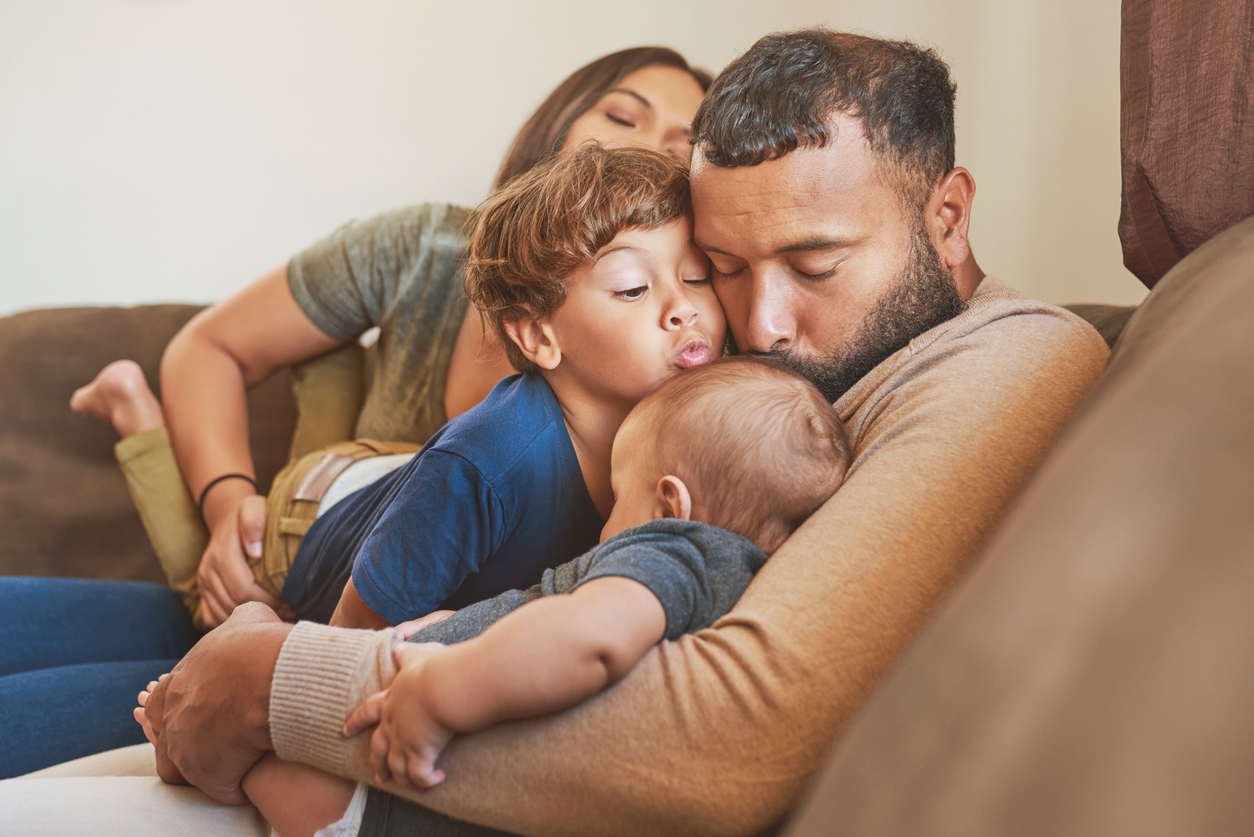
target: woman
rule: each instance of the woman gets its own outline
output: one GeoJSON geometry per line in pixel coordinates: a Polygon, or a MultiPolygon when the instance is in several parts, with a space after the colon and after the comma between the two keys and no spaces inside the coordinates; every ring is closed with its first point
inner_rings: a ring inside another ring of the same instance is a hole
{"type": "MultiPolygon", "coordinates": [[[[501,352],[494,350],[460,291],[463,209],[428,204],[346,226],[225,301],[199,314],[171,342],[162,361],[163,406],[154,399],[133,363],[112,364],[74,397],[73,408],[112,423],[123,438],[118,457],[169,459],[169,441],[209,533],[198,573],[205,623],[214,626],[245,600],[279,604],[255,583],[247,558],[264,526],[265,500],[256,493],[248,445],[244,390],[280,369],[322,355],[379,325],[378,364],[355,430],[359,436],[422,442],[446,420],[476,405],[511,369],[501,352]]],[[[0,777],[16,775],[75,757],[143,740],[128,711],[140,686],[173,666],[195,638],[175,594],[152,585],[48,579],[0,579],[0,635],[9,639],[0,655],[0,714],[11,715],[0,751],[0,777]],[[85,628],[66,641],[67,621],[72,614],[85,628]]],[[[607,145],[644,144],[688,158],[687,127],[710,80],[669,49],[639,48],[608,55],[578,70],[555,90],[521,129],[498,173],[496,186],[567,148],[593,139],[607,145]]]]}

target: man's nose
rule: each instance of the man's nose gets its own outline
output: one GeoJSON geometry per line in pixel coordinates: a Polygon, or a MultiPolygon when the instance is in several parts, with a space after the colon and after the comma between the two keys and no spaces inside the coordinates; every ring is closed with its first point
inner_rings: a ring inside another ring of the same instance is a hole
{"type": "Polygon", "coordinates": [[[746,336],[749,346],[740,346],[741,350],[762,353],[789,348],[794,335],[794,322],[786,289],[783,283],[771,281],[770,276],[753,276],[750,281],[749,315],[746,336]]]}

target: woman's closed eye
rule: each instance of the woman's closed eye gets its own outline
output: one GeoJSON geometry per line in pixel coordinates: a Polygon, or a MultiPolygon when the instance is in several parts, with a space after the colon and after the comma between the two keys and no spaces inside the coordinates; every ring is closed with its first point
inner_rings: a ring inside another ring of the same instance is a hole
{"type": "Polygon", "coordinates": [[[626,116],[622,116],[607,112],[605,115],[608,120],[620,126],[636,129],[636,124],[634,120],[626,116]]]}

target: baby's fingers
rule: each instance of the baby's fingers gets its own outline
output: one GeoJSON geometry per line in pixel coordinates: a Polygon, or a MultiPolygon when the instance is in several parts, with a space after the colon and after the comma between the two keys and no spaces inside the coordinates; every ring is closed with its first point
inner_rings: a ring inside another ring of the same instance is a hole
{"type": "Polygon", "coordinates": [[[346,721],[341,733],[346,737],[350,737],[370,726],[378,724],[381,719],[382,706],[387,694],[386,690],[371,695],[364,700],[353,712],[346,721]]]}
{"type": "Polygon", "coordinates": [[[388,767],[388,763],[390,747],[390,740],[386,734],[381,728],[377,728],[371,738],[371,752],[370,756],[376,782],[380,784],[386,783],[392,775],[388,767]]]}
{"type": "Polygon", "coordinates": [[[410,786],[417,790],[424,790],[433,787],[443,781],[445,777],[444,772],[435,768],[434,763],[435,759],[424,754],[412,753],[407,760],[407,774],[410,786]]]}

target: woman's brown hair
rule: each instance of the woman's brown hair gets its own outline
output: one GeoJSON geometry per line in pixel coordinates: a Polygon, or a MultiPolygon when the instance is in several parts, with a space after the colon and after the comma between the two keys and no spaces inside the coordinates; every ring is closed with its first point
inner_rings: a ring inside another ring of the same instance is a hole
{"type": "Polygon", "coordinates": [[[541,163],[556,156],[561,149],[572,123],[592,107],[627,76],[636,71],[651,66],[673,67],[691,74],[705,92],[713,80],[708,72],[692,68],[679,52],[663,47],[636,47],[609,54],[597,59],[572,73],[546,99],[521,128],[504,160],[493,185],[494,190],[541,163]]]}

